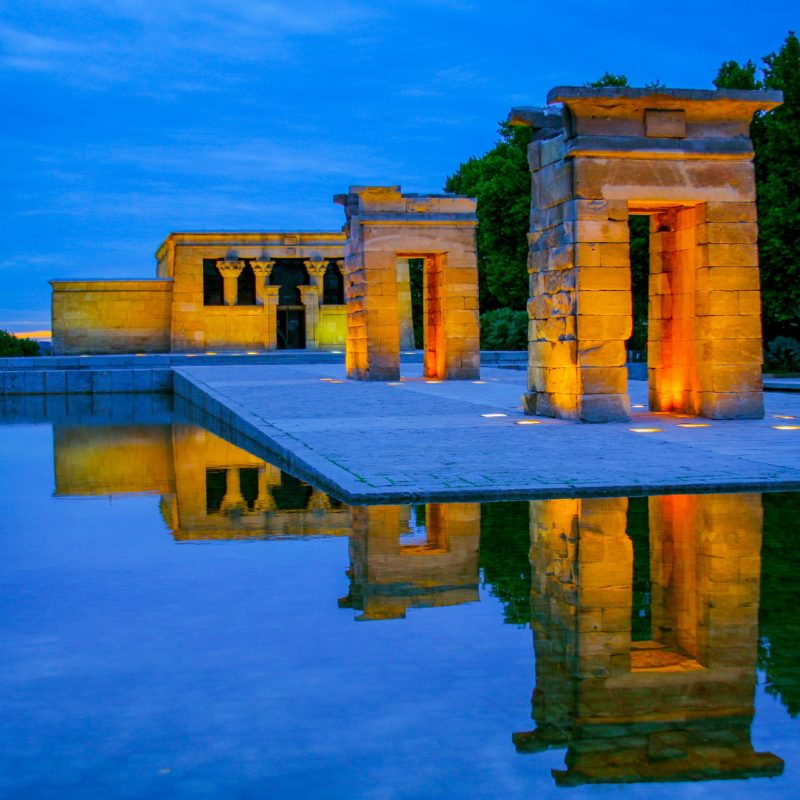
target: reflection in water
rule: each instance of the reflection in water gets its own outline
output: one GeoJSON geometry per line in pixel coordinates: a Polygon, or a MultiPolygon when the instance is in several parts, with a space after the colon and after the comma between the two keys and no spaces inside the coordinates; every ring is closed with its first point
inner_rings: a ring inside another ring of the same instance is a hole
{"type": "MultiPolygon", "coordinates": [[[[756,494],[536,501],[530,503],[349,507],[194,424],[161,422],[149,425],[54,426],[56,494],[75,495],[143,492],[160,494],[162,515],[176,541],[263,538],[278,536],[349,536],[349,590],[339,607],[356,610],[356,620],[402,619],[409,608],[452,605],[478,601],[479,575],[504,605],[507,623],[532,625],[535,651],[534,730],[513,735],[518,752],[566,748],[565,769],[554,771],[556,784],[717,779],[780,775],[784,763],[774,754],[756,752],[750,738],[756,678],[763,500],[756,494]]],[[[780,652],[761,652],[774,693],[795,698],[796,668],[780,653],[792,653],[797,631],[792,628],[788,645],[780,652]]],[[[776,606],[787,599],[766,597],[767,608],[775,607],[774,630],[786,630],[776,606]]],[[[778,508],[778,501],[766,497],[764,507],[778,508]]]]}
{"type": "Polygon", "coordinates": [[[513,736],[518,751],[533,752],[552,747],[567,747],[566,769],[553,772],[557,784],[735,778],[781,774],[783,761],[770,753],[755,753],[750,739],[756,672],[762,510],[760,494],[656,497],[648,499],[649,625],[633,624],[642,612],[634,606],[635,569],[634,540],[628,536],[628,499],[555,500],[530,503],[532,584],[531,597],[537,681],[533,696],[534,731],[513,736]]]}
{"type": "Polygon", "coordinates": [[[358,620],[390,619],[404,617],[407,607],[454,605],[478,600],[478,546],[480,534],[480,505],[476,503],[453,503],[449,504],[430,504],[424,507],[378,506],[353,508],[350,544],[350,588],[348,596],[339,601],[341,607],[362,610],[358,620]],[[421,515],[418,508],[424,508],[424,528],[419,522],[421,515]]]}

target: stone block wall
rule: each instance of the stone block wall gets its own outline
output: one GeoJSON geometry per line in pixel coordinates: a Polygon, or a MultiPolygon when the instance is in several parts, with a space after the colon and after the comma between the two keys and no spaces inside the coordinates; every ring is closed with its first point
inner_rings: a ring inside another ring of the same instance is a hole
{"type": "Polygon", "coordinates": [[[168,280],[100,280],[94,281],[52,281],[52,349],[54,355],[108,353],[169,352],[172,295],[173,283],[168,280]]]}
{"type": "Polygon", "coordinates": [[[517,109],[511,120],[535,128],[528,156],[533,179],[529,265],[530,280],[529,391],[525,399],[527,412],[593,422],[629,419],[624,345],[632,332],[628,215],[645,214],[651,217],[651,270],[648,339],[651,408],[722,418],[762,417],[760,307],[752,143],[747,136],[754,111],[772,109],[782,101],[780,93],[771,92],[558,88],[551,91],[547,101],[565,104],[561,122],[549,110],[517,109]]]}
{"type": "Polygon", "coordinates": [[[425,262],[424,299],[425,376],[434,379],[467,379],[479,377],[479,322],[475,241],[475,201],[463,197],[402,195],[398,187],[351,187],[349,194],[337,196],[336,201],[345,206],[347,239],[345,247],[345,262],[348,321],[346,364],[349,377],[367,380],[395,380],[399,378],[399,360],[402,319],[407,314],[398,285],[398,259],[423,258],[425,262]]]}

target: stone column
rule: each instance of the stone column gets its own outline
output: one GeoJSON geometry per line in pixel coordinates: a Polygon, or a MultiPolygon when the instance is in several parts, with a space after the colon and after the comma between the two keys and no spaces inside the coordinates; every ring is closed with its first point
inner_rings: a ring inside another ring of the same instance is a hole
{"type": "Polygon", "coordinates": [[[258,474],[258,494],[254,506],[254,511],[261,512],[273,511],[277,508],[272,494],[266,467],[260,467],[258,474]]]}
{"type": "Polygon", "coordinates": [[[279,302],[280,286],[265,286],[262,288],[263,296],[265,318],[264,339],[264,349],[269,350],[273,350],[277,348],[277,309],[279,302]]]}
{"type": "Polygon", "coordinates": [[[238,279],[245,265],[244,260],[234,259],[221,259],[217,261],[217,266],[223,277],[224,304],[227,306],[233,306],[237,304],[238,296],[238,279]]]}
{"type": "Polygon", "coordinates": [[[300,291],[303,304],[305,307],[306,349],[316,349],[318,344],[317,339],[317,328],[319,316],[319,308],[321,301],[323,289],[323,278],[328,262],[324,259],[311,259],[304,262],[310,278],[310,285],[298,287],[300,291]]]}
{"type": "Polygon", "coordinates": [[[410,267],[408,258],[397,258],[397,265],[398,314],[400,326],[400,350],[411,350],[415,349],[410,282],[410,267]]]}
{"type": "Polygon", "coordinates": [[[255,277],[256,304],[263,307],[264,315],[262,330],[262,342],[264,349],[275,349],[277,342],[277,298],[279,287],[271,287],[267,285],[275,262],[271,259],[263,257],[259,259],[254,259],[251,264],[255,277]]]}
{"type": "Polygon", "coordinates": [[[227,469],[226,480],[226,491],[219,510],[223,513],[231,515],[237,515],[243,513],[246,509],[246,505],[241,492],[240,473],[238,467],[232,467],[227,469]]]}
{"type": "Polygon", "coordinates": [[[264,258],[260,259],[255,259],[250,263],[256,278],[256,301],[257,305],[265,305],[264,291],[275,263],[274,260],[264,258]]]}

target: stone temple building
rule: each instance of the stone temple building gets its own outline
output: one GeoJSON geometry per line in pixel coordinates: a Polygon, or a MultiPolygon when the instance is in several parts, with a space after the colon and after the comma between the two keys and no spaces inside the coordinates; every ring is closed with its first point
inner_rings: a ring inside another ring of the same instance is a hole
{"type": "Polygon", "coordinates": [[[156,352],[193,352],[233,348],[259,350],[269,349],[344,348],[346,330],[344,284],[341,269],[345,237],[341,232],[171,233],[156,251],[156,279],[118,280],[53,281],[53,352],[57,354],[156,352]]]}

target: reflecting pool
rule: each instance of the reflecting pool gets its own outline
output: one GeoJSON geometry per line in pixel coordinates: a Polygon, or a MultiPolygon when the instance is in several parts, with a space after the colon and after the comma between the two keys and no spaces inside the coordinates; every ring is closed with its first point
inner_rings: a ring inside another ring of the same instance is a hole
{"type": "Polygon", "coordinates": [[[800,498],[792,494],[701,495],[350,507],[209,431],[155,399],[123,402],[0,408],[0,659],[0,796],[11,798],[527,798],[564,792],[572,798],[797,797],[800,760],[800,549],[796,545],[800,498]]]}

